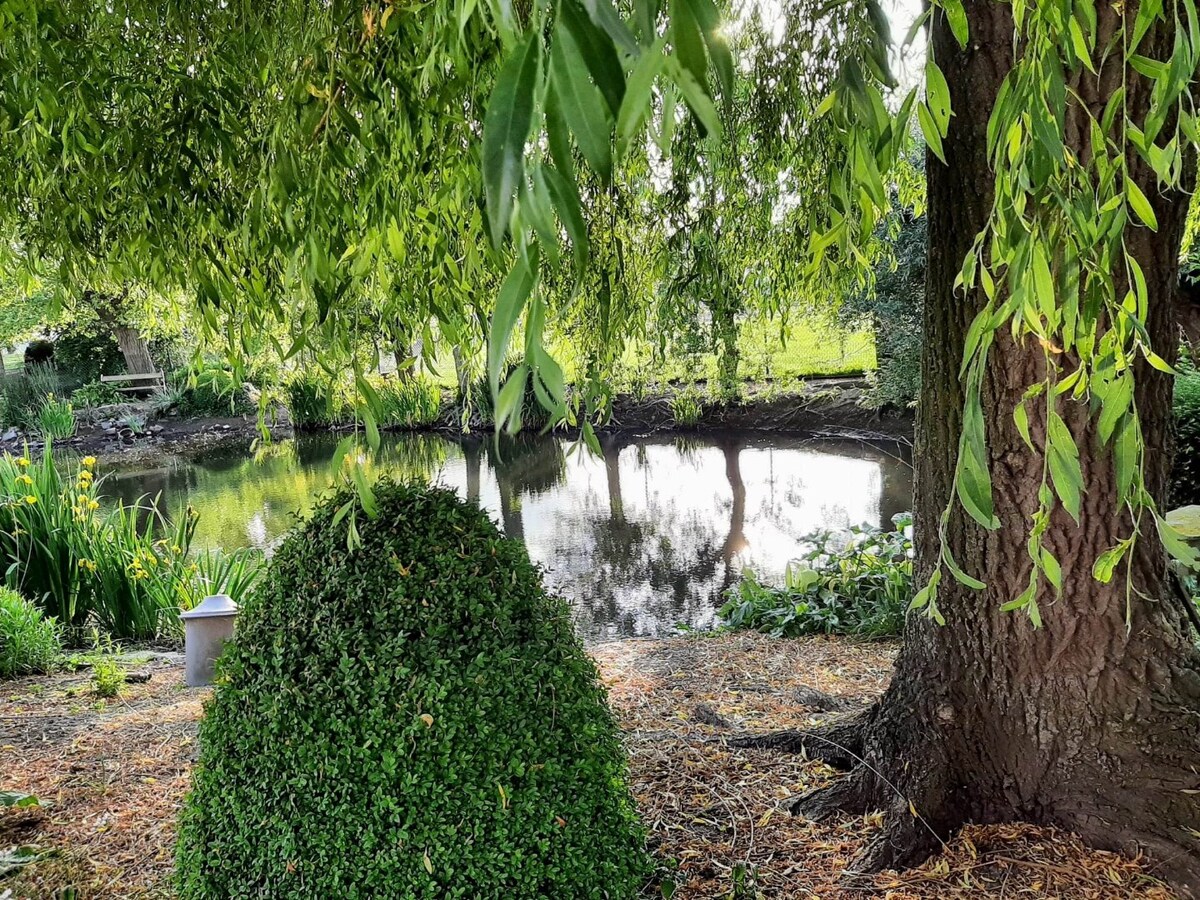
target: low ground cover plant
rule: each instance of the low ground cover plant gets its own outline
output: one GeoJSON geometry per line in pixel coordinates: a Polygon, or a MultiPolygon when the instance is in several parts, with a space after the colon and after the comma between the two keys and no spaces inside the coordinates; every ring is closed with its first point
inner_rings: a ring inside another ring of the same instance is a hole
{"type": "Polygon", "coordinates": [[[807,550],[788,566],[783,587],[762,584],[752,571],[745,571],[740,582],[730,590],[718,616],[730,627],[752,629],[787,638],[813,633],[848,634],[872,637],[899,634],[912,596],[913,551],[910,514],[895,518],[891,531],[858,525],[846,532],[818,531],[801,539],[807,550]]]}
{"type": "Polygon", "coordinates": [[[489,900],[528,897],[633,900],[650,872],[640,827],[627,786],[624,752],[597,673],[574,633],[566,605],[543,590],[540,574],[518,542],[504,539],[487,515],[447,490],[382,482],[373,489],[377,517],[367,520],[348,491],[329,498],[279,547],[260,589],[242,609],[237,635],[220,664],[218,684],[200,731],[200,759],[181,821],[177,867],[182,900],[221,897],[388,897],[489,900]]]}

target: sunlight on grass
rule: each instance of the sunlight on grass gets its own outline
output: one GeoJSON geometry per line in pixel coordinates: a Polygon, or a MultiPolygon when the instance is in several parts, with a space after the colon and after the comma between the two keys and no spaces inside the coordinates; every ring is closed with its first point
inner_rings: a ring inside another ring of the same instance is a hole
{"type": "MultiPolygon", "coordinates": [[[[877,365],[873,335],[867,330],[853,331],[845,330],[817,318],[791,322],[782,333],[778,324],[762,321],[747,322],[742,328],[739,340],[740,359],[739,376],[751,380],[786,380],[815,376],[857,374],[874,370],[877,365]]],[[[696,359],[678,355],[658,360],[652,343],[637,339],[627,345],[614,380],[623,391],[641,385],[710,380],[717,378],[717,355],[707,352],[696,359]]],[[[453,388],[456,383],[451,348],[439,351],[432,371],[426,370],[429,377],[444,387],[453,388]]],[[[574,347],[552,340],[547,343],[570,379],[579,371],[580,360],[574,347]]],[[[474,361],[474,371],[480,372],[482,359],[474,361]]]]}

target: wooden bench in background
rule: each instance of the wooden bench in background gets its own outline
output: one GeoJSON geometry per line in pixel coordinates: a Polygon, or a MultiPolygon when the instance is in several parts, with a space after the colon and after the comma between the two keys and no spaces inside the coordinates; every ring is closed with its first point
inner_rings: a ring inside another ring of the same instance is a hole
{"type": "Polygon", "coordinates": [[[161,371],[149,373],[118,375],[100,375],[101,383],[113,384],[118,391],[131,393],[142,392],[166,392],[165,374],[161,371]]]}

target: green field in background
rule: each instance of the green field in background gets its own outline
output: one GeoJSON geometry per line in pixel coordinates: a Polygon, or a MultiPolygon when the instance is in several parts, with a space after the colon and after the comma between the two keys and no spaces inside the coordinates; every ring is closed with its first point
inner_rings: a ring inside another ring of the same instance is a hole
{"type": "MultiPolygon", "coordinates": [[[[875,370],[876,360],[873,337],[869,331],[847,331],[818,320],[800,320],[790,324],[782,336],[778,324],[755,321],[744,324],[739,339],[740,358],[739,375],[746,380],[790,380],[813,376],[855,374],[875,370]]],[[[709,352],[694,358],[681,357],[658,358],[649,342],[638,340],[627,346],[616,375],[617,386],[623,389],[635,384],[714,380],[717,375],[717,355],[709,352]]],[[[455,381],[452,352],[447,348],[440,351],[435,362],[435,370],[427,374],[444,387],[453,388],[455,381]]],[[[570,378],[575,374],[578,362],[572,348],[551,343],[550,348],[570,378]]],[[[482,358],[474,362],[475,371],[482,371],[482,358]]]]}

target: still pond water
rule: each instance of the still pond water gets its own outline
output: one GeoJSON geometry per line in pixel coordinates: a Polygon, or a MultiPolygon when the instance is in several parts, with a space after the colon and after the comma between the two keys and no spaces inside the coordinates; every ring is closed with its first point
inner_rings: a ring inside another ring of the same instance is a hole
{"type": "MultiPolygon", "coordinates": [[[[907,447],[777,435],[663,436],[620,437],[606,442],[600,458],[557,438],[529,436],[503,442],[498,453],[491,439],[462,443],[434,435],[387,435],[376,461],[379,469],[403,477],[423,477],[481,502],[508,534],[524,541],[533,560],[545,568],[548,583],[570,601],[581,633],[587,641],[671,633],[676,627],[711,628],[723,593],[747,565],[768,580],[779,580],[805,533],[863,523],[882,525],[911,506],[912,474],[907,447]]],[[[236,449],[213,450],[194,460],[177,459],[155,468],[114,468],[104,491],[131,502],[146,494],[161,495],[164,508],[172,511],[190,503],[200,514],[194,546],[227,549],[250,546],[270,551],[329,482],[329,462],[338,438],[321,434],[280,443],[256,459],[236,449]]]]}

